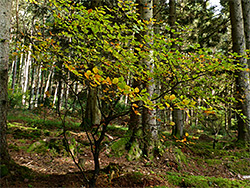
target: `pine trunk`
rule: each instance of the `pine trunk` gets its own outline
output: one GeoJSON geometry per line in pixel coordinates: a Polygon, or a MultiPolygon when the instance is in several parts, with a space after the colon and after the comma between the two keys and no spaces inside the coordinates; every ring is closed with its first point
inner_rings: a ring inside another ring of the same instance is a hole
{"type": "MultiPolygon", "coordinates": [[[[238,71],[236,79],[236,88],[238,95],[237,97],[238,101],[238,107],[237,105],[238,110],[242,110],[243,115],[248,119],[244,119],[240,116],[238,116],[238,137],[239,141],[241,141],[246,142],[250,140],[250,88],[249,73],[246,71],[238,71]]],[[[231,0],[230,3],[230,12],[232,28],[233,50],[238,53],[242,55],[246,55],[246,43],[244,31],[244,24],[242,7],[241,0],[231,0]]],[[[247,68],[248,68],[248,64],[246,58],[243,57],[238,59],[242,67],[247,68]]]]}

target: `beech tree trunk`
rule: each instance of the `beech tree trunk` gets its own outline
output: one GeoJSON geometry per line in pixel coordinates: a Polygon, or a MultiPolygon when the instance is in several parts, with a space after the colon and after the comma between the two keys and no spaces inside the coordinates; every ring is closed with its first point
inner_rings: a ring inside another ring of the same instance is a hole
{"type": "MultiPolygon", "coordinates": [[[[22,79],[22,93],[24,94],[22,98],[22,104],[25,105],[26,105],[27,100],[26,97],[25,93],[26,93],[28,89],[29,79],[29,68],[31,64],[31,52],[29,51],[27,55],[27,57],[25,61],[24,59],[24,64],[22,70],[22,76],[23,74],[22,79]]],[[[31,49],[31,46],[30,47],[31,49]]]]}
{"type": "MultiPolygon", "coordinates": [[[[101,113],[98,104],[98,87],[94,87],[96,88],[90,86],[88,89],[88,94],[86,108],[85,118],[86,118],[88,122],[89,122],[93,125],[99,125],[101,121],[101,113]]],[[[91,3],[91,8],[93,8],[93,9],[99,6],[101,6],[101,0],[92,0],[91,3]]],[[[91,68],[94,68],[94,66],[92,63],[91,68]]]]}
{"type": "Polygon", "coordinates": [[[85,117],[92,125],[99,125],[101,121],[101,113],[98,106],[98,101],[97,97],[98,93],[98,89],[96,88],[89,88],[88,96],[87,101],[85,117]]]}
{"type": "Polygon", "coordinates": [[[37,68],[37,82],[36,87],[35,102],[35,107],[38,107],[39,101],[40,89],[39,88],[41,80],[41,73],[42,69],[41,71],[41,65],[38,65],[37,68]]]}
{"type": "MultiPolygon", "coordinates": [[[[155,147],[158,140],[158,127],[156,121],[156,110],[154,109],[149,109],[145,107],[143,108],[142,117],[142,125],[144,142],[144,146],[143,151],[145,155],[150,156],[152,155],[155,147]]],[[[148,21],[148,32],[146,33],[140,33],[143,35],[148,35],[149,37],[153,35],[153,0],[140,0],[139,6],[140,16],[142,20],[144,20],[148,21]]],[[[152,73],[154,68],[153,52],[154,51],[150,50],[148,56],[142,60],[143,62],[152,73]]],[[[155,91],[155,82],[153,78],[151,78],[150,82],[143,86],[143,87],[147,89],[147,91],[149,94],[149,100],[151,100],[153,95],[155,91]]],[[[147,42],[149,47],[151,42],[147,42]]]]}
{"type": "Polygon", "coordinates": [[[8,164],[10,159],[9,153],[8,153],[6,137],[6,133],[7,121],[6,123],[8,105],[7,98],[8,75],[9,50],[10,31],[10,27],[11,5],[11,1],[9,0],[0,0],[0,163],[3,164],[8,164]]]}
{"type": "MultiPolygon", "coordinates": [[[[12,73],[12,83],[11,85],[12,93],[16,92],[15,91],[15,84],[16,78],[17,66],[17,62],[19,57],[17,55],[14,61],[13,60],[12,73]]],[[[16,38],[18,37],[19,29],[19,0],[16,0],[16,38]]],[[[17,48],[17,44],[16,42],[15,47],[16,52],[18,52],[17,48]]]]}
{"type": "Polygon", "coordinates": [[[31,87],[30,92],[29,105],[29,109],[33,109],[34,105],[34,100],[35,86],[35,80],[36,66],[31,66],[31,87]]]}
{"type": "MultiPolygon", "coordinates": [[[[245,142],[250,141],[250,86],[249,73],[246,71],[238,71],[236,81],[236,88],[238,95],[237,97],[238,101],[238,107],[237,105],[238,110],[241,110],[246,119],[244,119],[240,116],[238,114],[238,140],[241,141],[245,142]]],[[[242,1],[240,0],[231,0],[229,6],[230,4],[230,13],[232,28],[233,50],[238,53],[242,55],[246,55],[246,43],[244,31],[244,24],[242,6],[242,1]]],[[[238,60],[242,67],[247,68],[248,68],[247,58],[242,57],[238,59],[238,60]]],[[[249,11],[245,17],[250,13],[249,11]]]]}

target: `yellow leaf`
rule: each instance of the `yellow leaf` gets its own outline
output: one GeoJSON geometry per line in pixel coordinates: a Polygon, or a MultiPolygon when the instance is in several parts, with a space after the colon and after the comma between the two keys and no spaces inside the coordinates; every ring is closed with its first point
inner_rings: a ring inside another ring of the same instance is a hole
{"type": "Polygon", "coordinates": [[[185,135],[187,137],[190,135],[186,132],[185,135]]]}
{"type": "Polygon", "coordinates": [[[139,93],[139,88],[137,86],[135,89],[135,93],[139,93]]]}
{"type": "Polygon", "coordinates": [[[140,111],[135,110],[135,108],[133,106],[132,109],[136,115],[142,115],[138,112],[140,111]]]}
{"type": "Polygon", "coordinates": [[[90,82],[90,85],[93,87],[97,87],[97,84],[94,84],[90,82]]]}
{"type": "Polygon", "coordinates": [[[140,107],[136,104],[134,103],[133,103],[132,106],[136,108],[140,107]]]}
{"type": "Polygon", "coordinates": [[[102,79],[103,78],[99,75],[97,74],[94,76],[99,83],[102,79]]]}
{"type": "Polygon", "coordinates": [[[169,98],[168,94],[167,96],[166,94],[164,97],[165,100],[168,100],[169,98]]]}
{"type": "Polygon", "coordinates": [[[94,66],[93,71],[96,75],[98,73],[98,69],[99,68],[95,67],[94,66]]]}
{"type": "Polygon", "coordinates": [[[188,105],[189,104],[189,100],[187,99],[185,99],[182,101],[184,105],[188,105]]]}
{"type": "Polygon", "coordinates": [[[87,79],[89,79],[90,74],[91,76],[91,71],[89,69],[88,71],[84,73],[84,74],[87,79]]]}
{"type": "Polygon", "coordinates": [[[192,139],[193,140],[198,140],[200,138],[198,137],[193,136],[192,139]]]}
{"type": "Polygon", "coordinates": [[[106,80],[109,85],[113,84],[112,83],[109,77],[107,77],[106,80]]]}
{"type": "Polygon", "coordinates": [[[134,113],[137,115],[141,115],[139,112],[139,111],[134,110],[134,113]]]}
{"type": "Polygon", "coordinates": [[[90,9],[89,8],[88,13],[91,13],[92,11],[92,9],[90,9]]]}
{"type": "Polygon", "coordinates": [[[166,101],[165,104],[169,109],[170,105],[170,103],[169,105],[166,101]]]}
{"type": "Polygon", "coordinates": [[[117,84],[119,81],[119,79],[118,78],[114,78],[112,81],[113,84],[117,84]]]}
{"type": "Polygon", "coordinates": [[[173,93],[169,98],[171,101],[177,98],[175,96],[173,93]]]}
{"type": "Polygon", "coordinates": [[[45,93],[47,97],[50,97],[51,96],[49,91],[46,91],[45,93]]]}
{"type": "Polygon", "coordinates": [[[204,113],[207,114],[215,114],[215,111],[205,110],[204,113]]]}
{"type": "Polygon", "coordinates": [[[175,124],[175,122],[170,122],[169,124],[170,126],[174,126],[175,124]]]}
{"type": "Polygon", "coordinates": [[[125,91],[130,91],[130,86],[126,85],[125,84],[125,89],[124,87],[125,91]]]}
{"type": "Polygon", "coordinates": [[[193,101],[191,102],[191,106],[193,106],[197,103],[194,101],[193,101]]]}
{"type": "Polygon", "coordinates": [[[163,121],[161,119],[157,118],[155,119],[159,122],[163,121]]]}
{"type": "Polygon", "coordinates": [[[85,72],[84,74],[87,79],[89,79],[89,75],[85,72]]]}
{"type": "Polygon", "coordinates": [[[88,69],[86,73],[89,75],[91,75],[91,71],[89,70],[88,69]]]}

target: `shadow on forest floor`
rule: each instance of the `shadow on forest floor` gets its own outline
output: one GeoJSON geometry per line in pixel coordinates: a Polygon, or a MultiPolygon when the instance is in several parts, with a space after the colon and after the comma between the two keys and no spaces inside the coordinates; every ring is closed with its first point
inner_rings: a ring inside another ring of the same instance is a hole
{"type": "MultiPolygon", "coordinates": [[[[101,169],[102,169],[97,181],[97,187],[199,187],[246,187],[250,184],[250,180],[244,180],[241,175],[249,175],[250,169],[250,155],[247,149],[238,148],[229,144],[226,145],[218,143],[217,149],[212,149],[212,143],[199,140],[193,141],[195,144],[187,144],[178,142],[169,135],[163,135],[163,139],[165,146],[164,152],[153,160],[144,158],[136,161],[128,161],[126,157],[126,151],[121,155],[117,156],[108,148],[102,150],[100,158],[101,169]]],[[[64,149],[58,126],[52,126],[56,119],[51,118],[52,122],[50,126],[45,126],[35,123],[33,116],[33,123],[29,123],[29,118],[25,119],[23,113],[14,116],[17,118],[9,118],[9,127],[7,136],[10,154],[16,163],[29,169],[29,173],[21,175],[15,171],[11,171],[9,175],[1,178],[1,187],[80,187],[84,184],[81,180],[83,179],[78,169],[71,158],[64,149]]],[[[88,176],[93,168],[93,162],[87,141],[85,133],[79,132],[76,127],[69,134],[70,138],[85,144],[82,153],[85,172],[88,176]]],[[[124,128],[116,128],[116,126],[112,126],[105,141],[106,143],[118,140],[119,136],[124,135],[124,128]]],[[[119,124],[127,120],[121,120],[113,124],[119,124]]]]}

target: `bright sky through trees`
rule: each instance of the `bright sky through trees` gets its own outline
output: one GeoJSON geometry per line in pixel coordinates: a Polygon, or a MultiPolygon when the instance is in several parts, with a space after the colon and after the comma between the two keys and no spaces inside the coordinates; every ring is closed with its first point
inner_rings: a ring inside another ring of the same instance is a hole
{"type": "Polygon", "coordinates": [[[220,0],[210,0],[211,5],[214,6],[220,6],[220,0]]]}
{"type": "Polygon", "coordinates": [[[212,6],[216,6],[216,10],[219,11],[221,6],[220,4],[220,0],[211,0],[209,2],[211,7],[212,6]]]}

